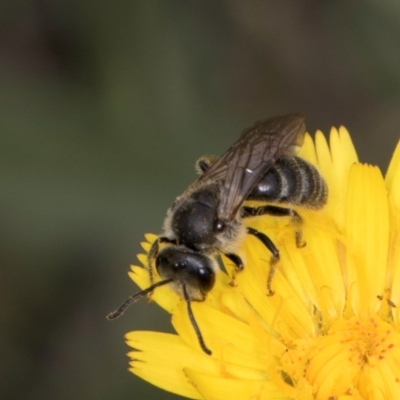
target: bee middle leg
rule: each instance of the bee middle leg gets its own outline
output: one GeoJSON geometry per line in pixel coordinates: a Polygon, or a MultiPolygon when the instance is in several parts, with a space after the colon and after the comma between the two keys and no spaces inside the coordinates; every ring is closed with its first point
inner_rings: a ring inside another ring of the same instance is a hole
{"type": "Polygon", "coordinates": [[[242,260],[237,254],[231,253],[223,253],[235,266],[235,271],[233,272],[232,279],[230,283],[231,286],[235,286],[235,277],[236,273],[242,271],[244,267],[244,264],[242,260]]]}
{"type": "Polygon", "coordinates": [[[233,253],[224,253],[224,254],[228,259],[234,263],[236,272],[242,271],[244,267],[244,265],[242,259],[237,255],[233,253]]]}

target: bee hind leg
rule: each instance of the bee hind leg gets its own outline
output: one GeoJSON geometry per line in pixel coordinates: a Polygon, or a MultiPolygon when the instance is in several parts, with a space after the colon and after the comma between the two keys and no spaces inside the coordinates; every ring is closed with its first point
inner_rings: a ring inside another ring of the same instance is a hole
{"type": "Polygon", "coordinates": [[[291,221],[295,228],[295,235],[296,245],[298,248],[305,247],[306,243],[303,238],[301,226],[303,222],[301,217],[295,210],[287,208],[277,206],[265,205],[267,206],[253,207],[242,207],[242,218],[253,217],[264,215],[268,215],[278,217],[290,217],[291,221]]]}

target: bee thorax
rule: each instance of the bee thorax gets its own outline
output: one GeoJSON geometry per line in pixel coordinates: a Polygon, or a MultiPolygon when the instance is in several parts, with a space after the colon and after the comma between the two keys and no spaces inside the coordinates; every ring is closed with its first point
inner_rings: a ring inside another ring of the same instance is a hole
{"type": "Polygon", "coordinates": [[[197,190],[192,192],[190,196],[185,197],[180,203],[175,205],[175,208],[171,217],[165,225],[169,224],[169,229],[171,229],[173,236],[179,238],[179,243],[195,250],[206,250],[214,246],[216,240],[215,236],[217,217],[217,208],[219,197],[219,187],[214,184],[210,185],[203,185],[197,190]]]}

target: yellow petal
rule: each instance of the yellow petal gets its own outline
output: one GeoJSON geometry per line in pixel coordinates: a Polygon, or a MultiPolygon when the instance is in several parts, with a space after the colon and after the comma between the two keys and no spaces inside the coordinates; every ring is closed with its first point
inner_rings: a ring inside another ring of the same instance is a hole
{"type": "MultiPolygon", "coordinates": [[[[305,294],[326,318],[330,319],[339,317],[342,313],[345,303],[345,296],[346,292],[343,278],[342,269],[337,253],[337,243],[334,237],[327,232],[315,230],[312,227],[304,229],[304,235],[307,239],[307,246],[297,252],[288,250],[288,257],[290,257],[295,268],[302,267],[301,280],[309,283],[305,287],[305,294]],[[302,261],[298,260],[301,256],[302,261]]],[[[310,307],[309,314],[314,315],[310,307]]]]}
{"type": "Polygon", "coordinates": [[[230,379],[226,378],[211,376],[207,374],[197,372],[189,369],[185,369],[185,373],[189,379],[201,394],[208,400],[246,399],[268,400],[275,399],[290,400],[290,398],[277,389],[275,385],[270,382],[263,380],[258,381],[230,379]]]}
{"type": "Polygon", "coordinates": [[[317,165],[317,158],[316,156],[314,143],[312,137],[307,132],[304,137],[304,143],[300,150],[298,156],[313,164],[313,165],[317,165]]]}
{"type": "Polygon", "coordinates": [[[265,253],[265,249],[261,243],[255,238],[249,238],[244,247],[248,256],[248,267],[236,277],[238,288],[245,298],[260,315],[269,326],[273,326],[276,331],[284,337],[302,336],[303,334],[309,335],[313,333],[313,325],[309,317],[309,311],[306,305],[302,304],[295,292],[291,284],[281,272],[282,266],[285,266],[285,270],[290,270],[291,266],[285,248],[281,248],[281,261],[277,267],[273,280],[273,287],[279,289],[274,296],[267,296],[267,276],[270,268],[269,263],[269,253],[265,261],[261,255],[265,253]]]}
{"type": "MultiPolygon", "coordinates": [[[[204,302],[190,302],[204,344],[214,352],[209,356],[202,351],[193,325],[189,317],[187,303],[166,286],[155,289],[151,297],[172,314],[172,322],[179,336],[136,331],[127,335],[128,344],[138,350],[130,353],[132,372],[166,390],[194,399],[236,399],[357,400],[400,399],[400,142],[397,148],[384,181],[378,168],[357,164],[357,156],[347,130],[342,127],[331,130],[329,145],[321,132],[317,132],[315,147],[308,133],[299,155],[318,167],[329,187],[328,203],[320,212],[298,209],[304,221],[302,228],[306,246],[300,249],[296,247],[293,223],[284,218],[259,217],[245,222],[269,236],[281,253],[272,284],[276,295],[267,297],[267,284],[271,255],[256,237],[248,235],[238,253],[245,263],[245,270],[237,274],[227,257],[222,257],[229,274],[235,275],[234,285],[229,285],[231,278],[224,272],[217,273],[215,286],[204,302]]],[[[151,286],[146,255],[137,256],[145,268],[132,267],[131,277],[142,289],[151,286]]],[[[157,236],[148,234],[142,246],[147,253],[157,236]]],[[[154,281],[161,279],[155,271],[154,281]]]]}
{"type": "Polygon", "coordinates": [[[130,371],[145,380],[165,390],[193,399],[201,399],[203,398],[188,380],[184,373],[184,368],[191,368],[196,367],[198,371],[218,371],[218,366],[212,358],[206,356],[190,348],[176,335],[154,332],[136,331],[131,332],[126,335],[127,344],[137,350],[128,354],[132,361],[130,371]]]}
{"type": "Polygon", "coordinates": [[[376,296],[384,294],[389,238],[389,216],[385,185],[381,174],[378,168],[359,164],[354,164],[350,171],[346,216],[347,254],[347,261],[349,286],[353,308],[356,315],[363,316],[376,313],[380,306],[380,301],[376,296]]]}
{"type": "MultiPolygon", "coordinates": [[[[266,357],[266,350],[262,348],[257,338],[255,338],[252,330],[248,325],[225,313],[211,307],[204,303],[200,303],[192,302],[193,313],[205,342],[206,346],[213,352],[212,357],[224,361],[225,364],[230,364],[239,365],[245,368],[264,370],[266,357]]],[[[202,355],[203,354],[199,344],[192,325],[189,319],[186,304],[182,301],[173,315],[172,322],[175,329],[186,343],[194,345],[202,355]]]]}
{"type": "Polygon", "coordinates": [[[400,141],[399,141],[389,166],[385,179],[386,186],[388,190],[389,196],[394,202],[397,208],[400,208],[400,141]]]}
{"type": "Polygon", "coordinates": [[[358,161],[357,155],[350,136],[347,130],[342,125],[338,131],[332,127],[330,137],[330,148],[333,164],[331,169],[331,173],[334,177],[330,184],[329,189],[330,203],[335,210],[334,219],[342,231],[344,229],[345,221],[345,211],[347,195],[347,187],[349,172],[352,165],[358,161]]]}
{"type": "MultiPolygon", "coordinates": [[[[400,141],[399,141],[389,166],[385,181],[389,192],[390,222],[391,222],[390,231],[390,245],[388,259],[388,288],[390,289],[389,296],[390,299],[394,304],[399,305],[400,301],[400,141]]],[[[392,311],[395,322],[399,328],[400,326],[400,307],[398,307],[392,311]]]]}
{"type": "MultiPolygon", "coordinates": [[[[400,161],[400,140],[397,144],[396,148],[389,165],[385,180],[388,189],[393,196],[392,191],[393,190],[395,190],[396,194],[396,198],[398,197],[397,192],[400,191],[399,187],[400,185],[399,181],[400,161]],[[396,188],[394,189],[392,188],[395,184],[396,188]]],[[[399,205],[399,203],[396,204],[399,205]]]]}

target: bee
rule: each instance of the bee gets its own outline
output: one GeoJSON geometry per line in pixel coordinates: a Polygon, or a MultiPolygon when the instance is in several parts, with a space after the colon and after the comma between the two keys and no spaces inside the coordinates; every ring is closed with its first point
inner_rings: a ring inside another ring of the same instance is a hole
{"type": "Polygon", "coordinates": [[[168,285],[186,302],[188,315],[197,337],[201,349],[208,355],[212,354],[211,350],[207,347],[193,313],[190,302],[203,302],[214,285],[218,267],[217,256],[223,254],[234,263],[236,272],[244,268],[243,260],[236,253],[248,233],[259,239],[271,254],[270,269],[267,282],[267,295],[273,295],[272,282],[275,266],[279,259],[279,251],[268,236],[244,224],[245,219],[265,215],[276,217],[289,217],[295,226],[295,239],[298,247],[304,246],[301,229],[302,217],[290,206],[297,206],[315,210],[322,208],[327,200],[328,193],[326,184],[316,168],[296,155],[303,143],[305,130],[304,118],[300,113],[260,120],[244,131],[236,142],[220,157],[201,157],[196,164],[201,175],[186,191],[175,200],[167,212],[162,233],[152,245],[148,257],[148,268],[151,285],[146,289],[130,297],[115,311],[106,317],[112,320],[120,316],[131,303],[152,292],[161,285],[168,285]],[[261,206],[253,207],[243,204],[251,200],[263,202],[261,206]],[[155,269],[162,280],[154,283],[154,274],[152,265],[155,260],[155,269]]]}

